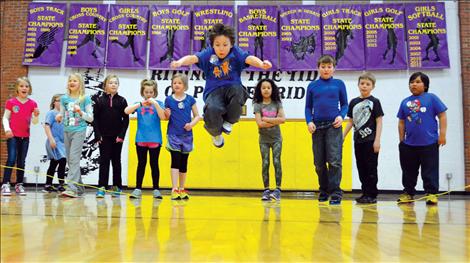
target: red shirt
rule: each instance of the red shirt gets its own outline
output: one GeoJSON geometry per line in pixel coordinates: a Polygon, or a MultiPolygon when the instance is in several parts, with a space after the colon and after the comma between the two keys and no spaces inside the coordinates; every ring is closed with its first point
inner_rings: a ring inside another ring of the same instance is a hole
{"type": "Polygon", "coordinates": [[[9,124],[12,132],[15,137],[30,137],[30,126],[33,110],[38,107],[36,102],[34,100],[30,99],[23,103],[21,102],[15,97],[10,99],[6,101],[6,108],[11,112],[9,124]]]}

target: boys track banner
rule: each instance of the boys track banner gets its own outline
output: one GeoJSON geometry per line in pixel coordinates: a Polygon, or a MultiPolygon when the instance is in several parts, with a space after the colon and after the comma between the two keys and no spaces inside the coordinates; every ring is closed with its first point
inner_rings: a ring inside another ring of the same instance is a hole
{"type": "Polygon", "coordinates": [[[45,66],[60,67],[61,61],[65,24],[66,4],[40,3],[30,3],[28,13],[28,22],[26,32],[26,37],[23,60],[23,65],[36,66],[45,66]]]}

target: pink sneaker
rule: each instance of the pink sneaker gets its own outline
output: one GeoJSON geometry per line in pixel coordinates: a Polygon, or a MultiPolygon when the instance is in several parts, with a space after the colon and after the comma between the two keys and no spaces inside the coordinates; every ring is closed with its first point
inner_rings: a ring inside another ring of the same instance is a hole
{"type": "Polygon", "coordinates": [[[17,183],[15,187],[15,190],[18,195],[25,196],[26,194],[25,190],[22,183],[17,183]]]}

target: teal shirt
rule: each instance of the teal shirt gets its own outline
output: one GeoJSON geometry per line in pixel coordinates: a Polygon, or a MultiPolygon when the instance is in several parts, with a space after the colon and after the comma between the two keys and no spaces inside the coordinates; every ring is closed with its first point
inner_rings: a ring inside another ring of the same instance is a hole
{"type": "Polygon", "coordinates": [[[61,106],[61,112],[63,115],[63,119],[64,131],[71,132],[76,132],[85,131],[87,127],[87,123],[84,118],[84,117],[73,111],[75,105],[79,105],[84,116],[91,116],[91,100],[89,96],[85,96],[80,100],[77,98],[72,98],[67,95],[63,95],[60,100],[61,106]]]}

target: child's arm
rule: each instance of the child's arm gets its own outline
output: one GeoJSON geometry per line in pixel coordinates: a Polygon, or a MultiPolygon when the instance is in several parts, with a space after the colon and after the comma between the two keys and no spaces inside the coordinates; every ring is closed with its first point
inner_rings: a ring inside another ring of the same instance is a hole
{"type": "Polygon", "coordinates": [[[62,101],[61,99],[59,113],[56,115],[55,120],[59,123],[61,123],[64,115],[65,113],[65,108],[62,102],[62,101]]]}
{"type": "Polygon", "coordinates": [[[373,145],[374,151],[375,153],[379,153],[380,149],[380,141],[383,123],[382,121],[383,117],[381,116],[376,118],[376,132],[375,139],[373,145]]]}
{"type": "Polygon", "coordinates": [[[274,124],[263,121],[260,113],[258,112],[259,113],[255,113],[255,120],[259,128],[268,128],[273,127],[276,125],[274,124]]]}
{"type": "Polygon", "coordinates": [[[6,138],[12,138],[13,136],[13,134],[10,127],[9,123],[11,115],[11,111],[7,109],[5,109],[4,114],[2,120],[3,125],[5,133],[6,138]]]}
{"type": "MultiPolygon", "coordinates": [[[[129,116],[122,111],[121,112],[122,124],[122,129],[119,135],[117,136],[116,141],[117,142],[123,142],[126,133],[129,125],[129,116]]],[[[128,104],[126,100],[124,98],[124,104],[126,108],[128,104]]]]}
{"type": "Polygon", "coordinates": [[[346,115],[348,110],[348,106],[347,95],[345,86],[343,82],[341,82],[342,84],[339,88],[339,96],[340,112],[340,116],[338,116],[336,117],[334,122],[333,123],[333,127],[338,128],[341,126],[344,119],[346,115]]]}
{"type": "Polygon", "coordinates": [[[50,126],[47,122],[44,126],[45,132],[47,137],[49,141],[49,143],[52,149],[55,149],[56,147],[56,143],[54,138],[53,138],[50,126]]]}
{"type": "Polygon", "coordinates": [[[277,117],[273,118],[267,117],[262,117],[261,120],[268,123],[275,125],[277,125],[285,123],[285,114],[283,108],[281,108],[278,110],[278,114],[277,117]]]}
{"type": "Polygon", "coordinates": [[[170,66],[174,69],[179,67],[184,66],[195,64],[199,62],[199,60],[197,56],[195,55],[188,55],[186,56],[185,56],[176,61],[172,61],[170,66]]]}
{"type": "Polygon", "coordinates": [[[258,68],[264,69],[266,70],[271,68],[272,66],[271,62],[267,60],[261,61],[258,57],[251,55],[245,59],[245,63],[258,68]]]}
{"type": "Polygon", "coordinates": [[[34,110],[32,114],[33,118],[32,117],[32,122],[33,124],[37,124],[39,121],[39,117],[38,119],[40,112],[38,108],[34,108],[34,110]]]}
{"type": "Polygon", "coordinates": [[[185,130],[189,131],[200,121],[201,117],[199,116],[198,109],[196,103],[192,106],[193,119],[190,123],[186,123],[184,127],[185,130]]]}
{"type": "Polygon", "coordinates": [[[312,111],[313,105],[312,100],[312,96],[309,89],[311,84],[307,87],[306,103],[305,106],[305,118],[306,120],[309,133],[313,134],[315,132],[316,128],[315,124],[313,122],[313,116],[312,111]]]}
{"type": "Polygon", "coordinates": [[[149,99],[149,100],[155,107],[157,111],[157,115],[159,116],[160,120],[166,120],[167,118],[165,114],[165,111],[159,104],[155,99],[149,99]]]}
{"type": "Polygon", "coordinates": [[[438,144],[442,146],[444,146],[446,143],[446,137],[447,123],[447,119],[446,112],[442,112],[438,114],[439,124],[439,133],[438,144]]]}
{"type": "Polygon", "coordinates": [[[88,122],[92,123],[94,119],[93,116],[92,110],[92,106],[91,103],[87,103],[85,107],[85,111],[82,111],[79,105],[75,105],[76,107],[75,109],[78,114],[79,114],[81,118],[88,122]]]}
{"type": "Polygon", "coordinates": [[[345,120],[346,124],[345,129],[343,131],[343,141],[344,139],[347,135],[353,126],[353,124],[352,119],[347,119],[345,120]]]}
{"type": "Polygon", "coordinates": [[[134,113],[138,108],[142,106],[142,102],[138,102],[140,103],[131,104],[133,105],[128,105],[124,110],[125,113],[129,115],[134,113]]]}
{"type": "Polygon", "coordinates": [[[405,135],[405,120],[401,119],[399,119],[398,128],[399,136],[399,140],[401,143],[404,139],[405,135]]]}

